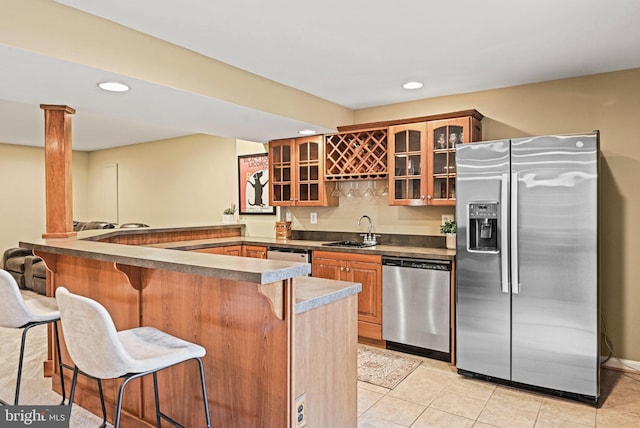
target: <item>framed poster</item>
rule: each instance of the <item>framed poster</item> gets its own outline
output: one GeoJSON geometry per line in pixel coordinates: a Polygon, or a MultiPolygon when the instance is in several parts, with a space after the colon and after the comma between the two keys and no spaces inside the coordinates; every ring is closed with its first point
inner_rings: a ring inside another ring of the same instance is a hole
{"type": "Polygon", "coordinates": [[[257,154],[238,156],[239,186],[239,215],[253,214],[262,215],[275,215],[275,207],[269,206],[269,178],[268,153],[257,154]]]}

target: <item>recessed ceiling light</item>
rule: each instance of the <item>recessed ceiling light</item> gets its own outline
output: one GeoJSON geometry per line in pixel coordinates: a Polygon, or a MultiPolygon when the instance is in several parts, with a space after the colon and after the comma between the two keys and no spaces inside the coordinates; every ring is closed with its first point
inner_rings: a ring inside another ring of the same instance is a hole
{"type": "Polygon", "coordinates": [[[311,129],[303,129],[305,130],[300,130],[299,133],[301,135],[312,135],[316,133],[316,131],[311,129]]]}
{"type": "Polygon", "coordinates": [[[113,92],[125,92],[129,90],[131,88],[125,84],[124,84],[117,82],[101,82],[97,84],[99,88],[100,88],[106,91],[113,92]]]}
{"type": "Polygon", "coordinates": [[[403,88],[409,90],[418,89],[422,87],[423,87],[423,83],[415,81],[411,81],[402,85],[403,88]]]}

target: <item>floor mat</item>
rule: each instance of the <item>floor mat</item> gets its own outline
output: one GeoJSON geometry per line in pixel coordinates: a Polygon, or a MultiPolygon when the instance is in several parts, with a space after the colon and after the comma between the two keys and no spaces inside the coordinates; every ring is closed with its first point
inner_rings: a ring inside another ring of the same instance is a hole
{"type": "Polygon", "coordinates": [[[393,352],[369,347],[358,346],[358,380],[391,389],[395,387],[421,364],[419,360],[412,358],[399,355],[393,352]]]}

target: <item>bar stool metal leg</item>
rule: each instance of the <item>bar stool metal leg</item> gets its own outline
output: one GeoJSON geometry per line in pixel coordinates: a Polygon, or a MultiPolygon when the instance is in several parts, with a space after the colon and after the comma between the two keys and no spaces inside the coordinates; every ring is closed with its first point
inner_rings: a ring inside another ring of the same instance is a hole
{"type": "Polygon", "coordinates": [[[65,404],[66,395],[65,388],[63,369],[63,365],[61,356],[59,336],[57,322],[54,322],[54,333],[58,363],[58,365],[60,372],[61,389],[62,395],[62,400],[60,404],[63,405],[65,404]]]}
{"type": "Polygon", "coordinates": [[[101,379],[97,378],[95,378],[98,384],[99,394],[100,396],[101,406],[103,417],[103,422],[100,428],[102,428],[106,427],[107,423],[106,409],[105,404],[104,396],[103,392],[101,379]]]}
{"type": "Polygon", "coordinates": [[[71,387],[68,405],[72,409],[77,379],[77,377],[79,369],[78,369],[76,365],[73,370],[73,374],[71,387]]]}
{"type": "Polygon", "coordinates": [[[153,372],[154,394],[155,399],[156,417],[156,421],[157,427],[161,427],[161,419],[160,406],[158,389],[157,372],[153,372]]]}
{"type": "Polygon", "coordinates": [[[23,363],[24,355],[24,351],[26,339],[26,335],[28,331],[32,326],[31,324],[23,329],[22,335],[20,352],[18,369],[14,401],[14,405],[18,405],[19,395],[20,391],[21,379],[23,363]]]}
{"type": "Polygon", "coordinates": [[[80,371],[76,365],[73,370],[73,375],[71,389],[68,404],[71,412],[77,383],[77,377],[79,373],[83,374],[85,376],[96,380],[98,384],[99,393],[101,402],[101,406],[103,415],[103,421],[100,428],[105,428],[107,425],[107,419],[106,410],[103,392],[101,380],[85,373],[80,371]]]}
{"type": "MultiPolygon", "coordinates": [[[[18,368],[14,401],[14,405],[18,405],[20,392],[22,373],[26,343],[26,337],[29,330],[33,327],[51,323],[51,321],[44,322],[38,322],[30,323],[23,328],[18,368]]],[[[62,398],[61,404],[64,404],[66,396],[63,372],[62,371],[63,367],[61,358],[59,337],[58,335],[57,322],[53,321],[57,357],[60,374],[62,398]]]]}
{"type": "Polygon", "coordinates": [[[209,407],[208,398],[207,394],[203,362],[201,358],[196,358],[199,366],[200,375],[202,390],[203,397],[204,407],[206,422],[206,427],[211,428],[210,414],[209,407]]]}

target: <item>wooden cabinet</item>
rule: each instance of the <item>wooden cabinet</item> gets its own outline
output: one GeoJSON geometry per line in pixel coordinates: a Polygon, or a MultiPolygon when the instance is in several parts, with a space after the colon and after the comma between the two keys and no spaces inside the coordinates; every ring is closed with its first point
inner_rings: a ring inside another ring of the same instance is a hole
{"type": "Polygon", "coordinates": [[[324,173],[323,140],[321,135],[303,138],[276,140],[269,142],[269,174],[270,186],[269,201],[271,206],[334,206],[338,204],[338,199],[331,196],[334,184],[329,185],[325,182],[324,173]]]}
{"type": "Polygon", "coordinates": [[[358,335],[369,339],[382,340],[382,279],[381,256],[322,251],[313,251],[312,276],[361,283],[362,291],[358,295],[358,335]]]}
{"type": "Polygon", "coordinates": [[[266,259],[267,257],[267,248],[263,246],[243,245],[242,248],[242,256],[255,258],[266,259]]]}
{"type": "Polygon", "coordinates": [[[459,143],[467,143],[481,140],[480,116],[473,115],[463,117],[391,126],[389,128],[389,205],[455,205],[455,145],[459,143]]]}
{"type": "Polygon", "coordinates": [[[195,252],[199,252],[211,254],[229,255],[234,256],[242,256],[242,245],[232,245],[228,246],[216,247],[197,249],[199,250],[192,250],[195,252]]]}
{"type": "Polygon", "coordinates": [[[198,249],[192,251],[211,254],[215,254],[237,256],[249,257],[265,259],[267,258],[267,248],[263,246],[243,245],[231,245],[225,246],[198,249]]]}
{"type": "Polygon", "coordinates": [[[325,179],[330,180],[380,179],[387,178],[388,173],[387,162],[387,128],[371,129],[325,135],[325,179]]]}

